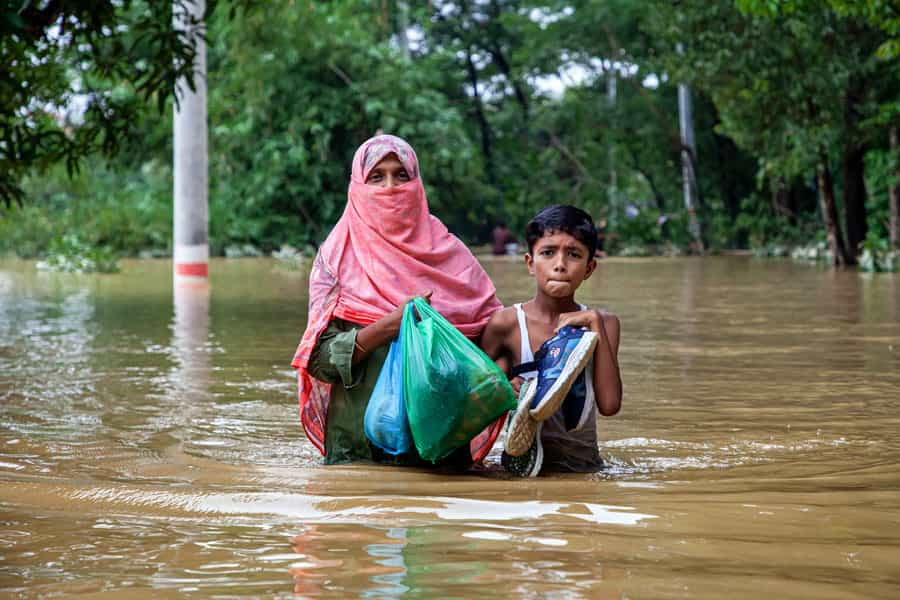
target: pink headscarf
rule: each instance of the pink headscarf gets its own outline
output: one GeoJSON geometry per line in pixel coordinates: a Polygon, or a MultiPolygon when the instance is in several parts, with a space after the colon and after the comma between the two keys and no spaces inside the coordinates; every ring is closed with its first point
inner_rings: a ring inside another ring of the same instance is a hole
{"type": "MultiPolygon", "coordinates": [[[[379,134],[363,143],[354,155],[347,205],[343,214],[317,253],[309,278],[309,307],[307,327],[291,363],[298,373],[300,416],[307,437],[324,456],[326,415],[330,396],[330,385],[311,377],[307,369],[310,356],[320,335],[334,317],[366,326],[385,316],[411,295],[433,289],[431,304],[466,336],[476,339],[494,312],[503,307],[495,295],[495,288],[483,269],[465,245],[429,212],[425,191],[419,173],[417,157],[410,145],[399,137],[379,134]],[[386,156],[393,153],[399,158],[411,180],[391,189],[365,184],[368,173],[386,156]]],[[[503,421],[499,421],[472,441],[472,453],[477,461],[487,453],[503,421]]]]}

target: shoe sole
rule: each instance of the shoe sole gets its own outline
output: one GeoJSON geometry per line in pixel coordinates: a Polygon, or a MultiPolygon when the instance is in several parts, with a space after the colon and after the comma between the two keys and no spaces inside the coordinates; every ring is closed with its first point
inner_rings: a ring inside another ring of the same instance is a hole
{"type": "Polygon", "coordinates": [[[536,388],[536,382],[530,381],[522,384],[526,389],[522,390],[517,408],[511,420],[505,443],[505,452],[511,456],[516,457],[523,455],[530,448],[538,428],[538,422],[530,415],[528,407],[533,399],[536,388]]]}
{"type": "Polygon", "coordinates": [[[538,423],[534,439],[534,455],[529,458],[525,458],[527,454],[515,458],[504,451],[501,461],[504,468],[510,473],[520,478],[533,478],[538,476],[542,469],[544,454],[543,446],[540,440],[540,434],[542,423],[538,423]],[[517,461],[522,461],[527,467],[527,471],[522,471],[523,465],[517,461]]]}
{"type": "Polygon", "coordinates": [[[537,445],[537,451],[535,461],[531,469],[527,475],[528,478],[533,478],[538,476],[542,468],[544,453],[543,446],[540,440],[540,432],[542,423],[538,423],[536,432],[535,433],[535,438],[537,445]]]}
{"type": "Polygon", "coordinates": [[[577,345],[567,358],[561,373],[539,405],[529,411],[531,416],[538,421],[543,421],[549,418],[558,410],[578,375],[586,366],[592,356],[598,338],[596,332],[585,332],[577,345]]]}

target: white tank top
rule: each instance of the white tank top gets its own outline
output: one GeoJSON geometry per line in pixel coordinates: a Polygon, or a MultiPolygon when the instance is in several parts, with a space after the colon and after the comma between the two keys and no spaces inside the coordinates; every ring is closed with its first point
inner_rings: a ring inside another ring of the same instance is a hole
{"type": "MultiPolygon", "coordinates": [[[[593,382],[593,358],[585,368],[586,408],[578,425],[572,430],[567,430],[562,412],[558,411],[543,423],[541,430],[541,440],[544,451],[544,468],[549,470],[564,471],[591,472],[598,470],[603,464],[597,445],[597,412],[593,382]]],[[[520,303],[515,305],[520,335],[520,364],[534,361],[534,355],[530,342],[525,312],[520,303]]],[[[537,377],[537,371],[533,370],[518,375],[527,380],[537,377]]],[[[581,310],[587,310],[586,306],[580,304],[581,310]]]]}

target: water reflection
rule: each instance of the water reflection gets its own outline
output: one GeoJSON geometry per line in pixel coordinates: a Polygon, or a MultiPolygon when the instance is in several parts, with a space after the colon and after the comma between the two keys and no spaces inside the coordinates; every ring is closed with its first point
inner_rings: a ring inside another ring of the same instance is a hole
{"type": "Polygon", "coordinates": [[[345,597],[383,598],[416,597],[473,597],[494,589],[500,597],[523,597],[622,598],[621,582],[625,575],[619,557],[606,554],[599,545],[570,544],[563,539],[536,535],[527,527],[502,530],[467,531],[464,527],[439,527],[428,525],[405,527],[378,527],[362,525],[352,530],[334,525],[312,525],[290,540],[295,556],[272,555],[264,559],[291,561],[288,571],[293,581],[293,594],[302,597],[317,597],[336,593],[345,597]],[[354,573],[353,579],[339,576],[345,573],[354,573]]]}
{"type": "MultiPolygon", "coordinates": [[[[298,426],[294,379],[287,362],[305,321],[305,278],[264,260],[224,261],[214,269],[214,289],[172,289],[169,262],[127,261],[115,277],[38,274],[26,263],[0,263],[0,581],[0,595],[104,594],[111,595],[277,596],[468,597],[499,589],[504,596],[616,597],[891,597],[895,595],[900,449],[897,438],[900,377],[900,277],[829,272],[786,262],[736,259],[610,260],[584,285],[583,303],[613,309],[623,321],[622,365],[626,396],[621,415],[601,422],[602,453],[611,467],[593,476],[554,475],[527,481],[503,479],[494,470],[461,475],[360,465],[324,468],[298,426]]],[[[498,261],[487,265],[505,302],[527,298],[534,286],[519,262],[498,261]]]]}
{"type": "Polygon", "coordinates": [[[374,583],[383,585],[363,592],[363,597],[399,596],[411,589],[404,582],[408,572],[404,558],[404,551],[407,547],[407,528],[389,528],[386,533],[387,543],[368,544],[364,550],[373,558],[375,563],[385,568],[387,572],[380,574],[373,574],[370,579],[374,583]]]}
{"type": "MultiPolygon", "coordinates": [[[[0,398],[3,402],[2,427],[17,435],[64,439],[79,438],[94,440],[102,428],[100,413],[103,407],[97,392],[98,377],[94,370],[96,350],[95,298],[91,290],[79,285],[72,277],[64,274],[42,273],[34,274],[4,273],[0,285],[0,398]]],[[[49,466],[44,458],[32,455],[25,463],[16,463],[27,471],[47,472],[49,466]]]]}
{"type": "MultiPolygon", "coordinates": [[[[696,299],[697,291],[702,285],[703,270],[700,258],[689,258],[683,270],[682,281],[680,286],[681,294],[680,300],[675,313],[678,317],[679,322],[673,333],[678,337],[676,342],[683,350],[699,347],[696,328],[698,320],[696,299]]],[[[683,376],[687,374],[693,365],[695,353],[688,351],[676,352],[681,361],[681,372],[683,376]]]]}
{"type": "Polygon", "coordinates": [[[294,582],[293,594],[306,597],[317,596],[329,590],[334,591],[341,589],[332,583],[335,572],[353,572],[363,581],[359,594],[345,590],[348,594],[368,598],[386,598],[399,597],[411,589],[404,583],[408,574],[404,556],[407,549],[407,528],[383,528],[363,526],[353,534],[329,535],[317,525],[308,525],[304,532],[291,538],[290,543],[299,560],[291,564],[288,571],[294,582]],[[343,548],[346,543],[352,544],[355,548],[343,548]]]}
{"type": "Polygon", "coordinates": [[[175,385],[173,392],[187,408],[205,400],[209,389],[211,364],[209,337],[210,286],[208,282],[176,281],[173,287],[174,313],[172,346],[176,363],[172,378],[175,385]]]}

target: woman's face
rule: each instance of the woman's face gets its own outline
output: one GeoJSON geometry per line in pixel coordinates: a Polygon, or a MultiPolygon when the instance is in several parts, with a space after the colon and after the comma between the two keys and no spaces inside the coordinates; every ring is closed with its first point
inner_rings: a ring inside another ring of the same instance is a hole
{"type": "Polygon", "coordinates": [[[405,184],[411,180],[410,176],[405,168],[396,155],[392,153],[387,155],[372,168],[367,177],[365,183],[368,185],[372,185],[385,188],[389,188],[405,184]]]}

